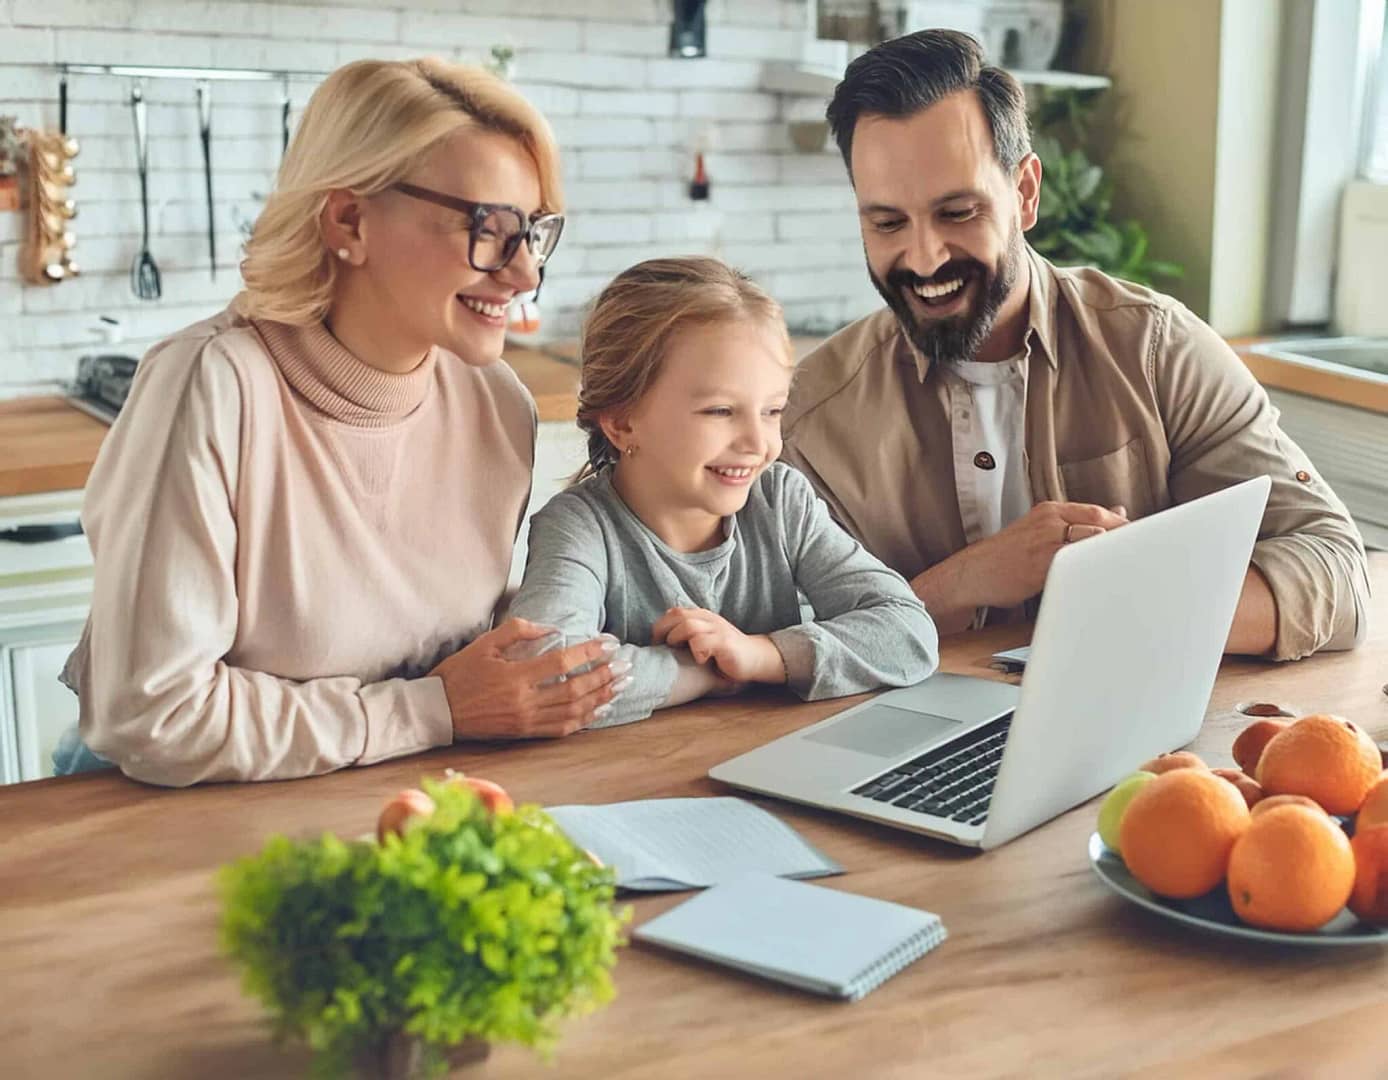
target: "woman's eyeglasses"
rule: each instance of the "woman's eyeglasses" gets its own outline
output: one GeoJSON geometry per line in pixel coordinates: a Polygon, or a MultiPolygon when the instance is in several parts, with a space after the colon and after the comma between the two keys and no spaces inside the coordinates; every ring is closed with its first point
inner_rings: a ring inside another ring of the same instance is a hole
{"type": "Polygon", "coordinates": [[[469,218],[469,262],[473,269],[487,274],[498,271],[507,266],[518,250],[522,240],[526,242],[538,267],[542,268],[559,241],[565,222],[562,214],[539,214],[529,221],[520,209],[510,205],[473,202],[400,181],[392,189],[407,196],[458,211],[469,218]]]}

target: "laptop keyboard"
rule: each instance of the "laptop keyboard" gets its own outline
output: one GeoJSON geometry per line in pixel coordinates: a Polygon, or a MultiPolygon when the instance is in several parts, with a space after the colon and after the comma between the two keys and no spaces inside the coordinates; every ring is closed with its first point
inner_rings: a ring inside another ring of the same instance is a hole
{"type": "Polygon", "coordinates": [[[1009,713],[972,731],[960,739],[949,742],[911,760],[898,765],[854,789],[853,794],[927,815],[971,825],[980,824],[985,821],[1013,714],[1009,713]]]}

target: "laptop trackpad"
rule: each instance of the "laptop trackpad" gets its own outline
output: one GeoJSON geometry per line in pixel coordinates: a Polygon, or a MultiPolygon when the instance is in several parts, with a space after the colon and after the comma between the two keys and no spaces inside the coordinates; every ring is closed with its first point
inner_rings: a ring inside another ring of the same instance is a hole
{"type": "Polygon", "coordinates": [[[807,740],[881,757],[895,757],[913,748],[959,730],[960,722],[948,718],[879,704],[870,706],[846,716],[842,720],[823,727],[803,736],[807,740]]]}

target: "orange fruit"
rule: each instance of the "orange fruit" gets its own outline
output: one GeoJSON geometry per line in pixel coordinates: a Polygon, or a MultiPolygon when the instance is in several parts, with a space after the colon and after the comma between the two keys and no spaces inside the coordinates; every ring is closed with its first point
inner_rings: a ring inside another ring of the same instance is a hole
{"type": "Polygon", "coordinates": [[[1377,825],[1363,830],[1357,828],[1351,843],[1356,869],[1354,886],[1347,905],[1360,920],[1381,926],[1388,926],[1388,826],[1377,825]]]}
{"type": "Polygon", "coordinates": [[[1355,885],[1356,865],[1350,842],[1340,827],[1325,814],[1303,806],[1281,806],[1256,816],[1233,847],[1228,864],[1228,893],[1236,915],[1246,923],[1263,928],[1288,931],[1312,931],[1325,924],[1343,908],[1355,885]]]}
{"type": "Polygon", "coordinates": [[[1303,794],[1313,799],[1329,813],[1346,815],[1356,812],[1369,790],[1382,773],[1381,760],[1377,745],[1361,728],[1344,718],[1326,715],[1313,715],[1299,719],[1268,742],[1258,763],[1256,777],[1266,794],[1303,794]]]}
{"type": "Polygon", "coordinates": [[[1233,743],[1232,754],[1237,765],[1250,777],[1256,777],[1256,767],[1263,751],[1269,741],[1290,725],[1290,720],[1266,718],[1257,720],[1244,727],[1233,743]]]}
{"type": "Polygon", "coordinates": [[[1145,784],[1132,799],[1121,819],[1120,844],[1123,860],[1136,879],[1156,894],[1174,898],[1191,898],[1210,891],[1223,879],[1233,844],[1249,825],[1250,814],[1243,797],[1233,785],[1203,768],[1172,769],[1145,784]]]}
{"type": "Polygon", "coordinates": [[[1240,792],[1250,810],[1263,799],[1263,790],[1256,781],[1238,769],[1221,768],[1212,770],[1213,774],[1232,784],[1240,792]]]}
{"type": "Polygon", "coordinates": [[[1379,825],[1388,824],[1388,774],[1379,778],[1369,790],[1360,806],[1356,820],[1356,831],[1379,825]]]}
{"type": "Polygon", "coordinates": [[[1186,768],[1208,769],[1206,763],[1197,755],[1188,751],[1177,751],[1172,753],[1162,754],[1140,766],[1137,771],[1151,772],[1158,775],[1175,769],[1186,768]]]}
{"type": "Polygon", "coordinates": [[[1325,812],[1321,806],[1311,798],[1302,795],[1284,794],[1285,795],[1265,796],[1250,811],[1255,816],[1280,806],[1299,805],[1321,813],[1325,812]]]}

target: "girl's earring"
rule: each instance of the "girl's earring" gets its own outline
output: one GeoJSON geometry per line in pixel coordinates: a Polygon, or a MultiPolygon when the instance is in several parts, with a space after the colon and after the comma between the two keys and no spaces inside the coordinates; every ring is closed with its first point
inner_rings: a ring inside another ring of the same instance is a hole
{"type": "Polygon", "coordinates": [[[624,448],[623,453],[628,457],[632,457],[636,452],[637,448],[635,444],[629,444],[624,448]]]}
{"type": "Polygon", "coordinates": [[[337,257],[341,260],[348,261],[350,253],[346,247],[342,248],[339,248],[336,252],[337,257]]]}

